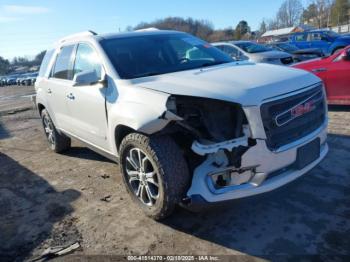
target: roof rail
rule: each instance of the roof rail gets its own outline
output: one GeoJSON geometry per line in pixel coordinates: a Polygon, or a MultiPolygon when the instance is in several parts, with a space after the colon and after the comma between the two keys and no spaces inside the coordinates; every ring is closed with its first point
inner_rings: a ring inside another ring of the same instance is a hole
{"type": "Polygon", "coordinates": [[[151,31],[159,31],[159,29],[154,27],[149,27],[151,28],[146,28],[135,30],[135,32],[151,31]]]}
{"type": "Polygon", "coordinates": [[[90,31],[86,31],[70,35],[69,35],[65,37],[60,39],[59,42],[61,43],[66,41],[70,39],[77,38],[75,37],[91,36],[97,35],[97,33],[93,31],[89,30],[90,31]]]}

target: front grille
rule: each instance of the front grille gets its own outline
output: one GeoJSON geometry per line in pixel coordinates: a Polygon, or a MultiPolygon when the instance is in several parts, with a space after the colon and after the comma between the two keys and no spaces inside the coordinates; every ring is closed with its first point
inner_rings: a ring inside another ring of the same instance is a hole
{"type": "Polygon", "coordinates": [[[286,65],[289,64],[293,63],[293,58],[291,57],[287,57],[285,58],[281,58],[281,63],[286,65]]]}
{"type": "Polygon", "coordinates": [[[322,85],[320,85],[312,89],[293,96],[266,103],[261,106],[261,114],[263,123],[267,138],[266,142],[269,149],[273,151],[279,148],[303,137],[318,129],[324,122],[326,117],[325,103],[322,85]]]}

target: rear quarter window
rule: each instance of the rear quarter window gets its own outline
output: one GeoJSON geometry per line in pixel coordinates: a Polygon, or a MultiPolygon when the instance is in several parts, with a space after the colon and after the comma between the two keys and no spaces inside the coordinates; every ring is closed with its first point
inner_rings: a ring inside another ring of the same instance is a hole
{"type": "Polygon", "coordinates": [[[304,41],[308,40],[307,39],[307,35],[305,34],[299,34],[295,36],[295,41],[299,42],[304,41]]]}
{"type": "Polygon", "coordinates": [[[47,50],[44,57],[42,62],[40,68],[38,76],[40,77],[44,77],[48,69],[48,67],[54,52],[54,50],[47,50]]]}

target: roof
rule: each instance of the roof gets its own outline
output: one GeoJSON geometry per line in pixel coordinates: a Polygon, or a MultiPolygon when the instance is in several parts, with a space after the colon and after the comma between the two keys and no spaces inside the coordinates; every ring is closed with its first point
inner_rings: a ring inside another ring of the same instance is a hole
{"type": "Polygon", "coordinates": [[[156,35],[180,33],[184,33],[184,32],[168,30],[139,30],[135,31],[120,33],[115,33],[99,35],[97,35],[103,39],[110,39],[119,38],[132,37],[141,36],[152,35],[156,35]]]}
{"type": "Polygon", "coordinates": [[[277,36],[289,34],[293,32],[293,30],[297,27],[287,27],[289,28],[285,28],[274,30],[266,31],[262,36],[262,37],[273,36],[277,36]]]}
{"type": "Polygon", "coordinates": [[[246,43],[254,43],[251,41],[238,40],[236,41],[231,41],[229,42],[233,44],[246,43]]]}
{"type": "Polygon", "coordinates": [[[140,36],[153,35],[172,34],[176,33],[180,34],[185,32],[166,30],[161,30],[154,28],[148,28],[144,29],[128,32],[116,33],[102,34],[100,35],[92,31],[86,31],[66,36],[65,37],[58,40],[59,41],[54,44],[58,45],[62,45],[62,43],[67,42],[72,42],[81,40],[83,38],[91,38],[100,40],[105,39],[111,39],[120,38],[133,37],[140,36]]]}

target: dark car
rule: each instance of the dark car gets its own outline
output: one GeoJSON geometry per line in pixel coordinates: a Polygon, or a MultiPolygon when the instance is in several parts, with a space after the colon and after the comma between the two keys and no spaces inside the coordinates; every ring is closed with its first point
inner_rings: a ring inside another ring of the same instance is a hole
{"type": "Polygon", "coordinates": [[[7,85],[6,84],[6,81],[5,83],[6,79],[4,76],[0,76],[0,87],[3,86],[7,85]]]}
{"type": "Polygon", "coordinates": [[[9,75],[6,79],[6,84],[9,85],[15,85],[17,84],[17,80],[19,76],[20,75],[9,75]]]}
{"type": "Polygon", "coordinates": [[[33,73],[29,74],[29,75],[26,80],[26,85],[34,85],[38,76],[38,72],[33,73]]]}
{"type": "Polygon", "coordinates": [[[295,62],[299,62],[325,56],[322,50],[318,48],[306,48],[302,49],[297,47],[294,45],[284,42],[274,42],[266,45],[277,50],[286,52],[292,54],[293,58],[295,62]]]}

